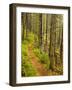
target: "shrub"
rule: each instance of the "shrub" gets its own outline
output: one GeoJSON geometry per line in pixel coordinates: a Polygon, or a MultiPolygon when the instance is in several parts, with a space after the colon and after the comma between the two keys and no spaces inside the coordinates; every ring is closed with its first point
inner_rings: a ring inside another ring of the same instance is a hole
{"type": "Polygon", "coordinates": [[[41,54],[41,53],[40,49],[36,48],[34,50],[35,55],[40,58],[41,54]]]}
{"type": "Polygon", "coordinates": [[[25,41],[22,41],[21,51],[22,55],[22,68],[21,66],[22,70],[22,76],[36,76],[37,75],[37,71],[36,70],[32,64],[28,56],[28,44],[31,43],[32,44],[34,40],[34,36],[31,32],[28,37],[23,40],[25,41]]]}
{"type": "Polygon", "coordinates": [[[28,57],[25,57],[25,59],[22,59],[22,76],[36,76],[37,73],[35,69],[32,65],[31,62],[30,62],[28,57]]]}
{"type": "Polygon", "coordinates": [[[44,64],[45,68],[48,69],[49,69],[50,65],[50,60],[48,54],[45,52],[44,52],[37,48],[35,48],[34,51],[35,55],[39,58],[39,62],[43,64],[44,64]]]}
{"type": "Polygon", "coordinates": [[[28,50],[28,45],[27,44],[23,42],[21,48],[22,56],[27,56],[28,50]]]}
{"type": "Polygon", "coordinates": [[[27,45],[28,43],[28,41],[26,37],[23,42],[22,40],[22,44],[24,45],[27,45]]]}
{"type": "Polygon", "coordinates": [[[33,43],[34,41],[34,34],[33,33],[29,33],[28,38],[27,36],[28,43],[33,43]]]}
{"type": "Polygon", "coordinates": [[[46,65],[45,66],[48,70],[50,66],[50,60],[48,54],[44,52],[42,52],[42,54],[40,58],[40,62],[46,65]]]}
{"type": "Polygon", "coordinates": [[[45,64],[46,62],[47,64],[48,59],[49,61],[48,54],[44,52],[43,52],[41,56],[41,62],[45,64]]]}

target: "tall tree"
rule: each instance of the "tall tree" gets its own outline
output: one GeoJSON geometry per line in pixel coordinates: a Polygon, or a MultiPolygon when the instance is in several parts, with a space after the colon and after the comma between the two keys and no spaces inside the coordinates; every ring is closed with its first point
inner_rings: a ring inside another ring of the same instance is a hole
{"type": "Polygon", "coordinates": [[[50,36],[50,67],[53,71],[55,68],[55,38],[56,40],[55,35],[56,23],[56,15],[53,14],[51,17],[51,23],[50,36]]]}
{"type": "Polygon", "coordinates": [[[46,36],[45,38],[46,34],[46,14],[42,14],[42,51],[45,51],[46,50],[46,46],[45,48],[46,44],[45,46],[45,40],[46,36]]]}
{"type": "Polygon", "coordinates": [[[61,37],[62,35],[61,42],[60,49],[60,53],[61,63],[63,63],[63,26],[62,28],[62,32],[61,37]]]}
{"type": "Polygon", "coordinates": [[[29,17],[30,19],[29,14],[30,13],[26,13],[26,37],[28,37],[28,34],[30,30],[30,22],[29,17]]]}
{"type": "Polygon", "coordinates": [[[22,13],[22,23],[21,21],[22,29],[22,33],[21,31],[22,37],[22,41],[23,41],[26,35],[25,33],[26,31],[26,13],[22,13]]]}
{"type": "Polygon", "coordinates": [[[49,15],[46,15],[46,23],[44,24],[46,24],[45,37],[45,52],[48,52],[48,39],[49,31],[48,33],[49,27],[49,15]]]}
{"type": "Polygon", "coordinates": [[[42,14],[40,14],[39,17],[39,46],[41,49],[42,51],[42,14]]]}

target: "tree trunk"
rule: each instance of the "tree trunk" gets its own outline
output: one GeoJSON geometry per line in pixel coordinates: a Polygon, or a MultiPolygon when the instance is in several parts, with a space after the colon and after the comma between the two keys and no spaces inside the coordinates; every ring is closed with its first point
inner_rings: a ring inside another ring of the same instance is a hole
{"type": "Polygon", "coordinates": [[[22,25],[21,23],[22,27],[22,33],[21,31],[22,35],[22,41],[23,41],[25,37],[26,25],[26,14],[22,13],[22,25]]]}
{"type": "Polygon", "coordinates": [[[62,35],[60,48],[60,53],[61,63],[63,63],[63,28],[62,31],[62,35]]]}
{"type": "Polygon", "coordinates": [[[39,45],[42,51],[42,14],[39,15],[39,21],[40,19],[39,23],[40,21],[40,27],[39,30],[40,28],[39,35],[39,39],[40,37],[39,44],[39,45]]]}
{"type": "Polygon", "coordinates": [[[55,15],[52,15],[51,19],[51,23],[50,36],[50,67],[53,71],[55,68],[55,35],[56,23],[56,19],[55,15]]]}

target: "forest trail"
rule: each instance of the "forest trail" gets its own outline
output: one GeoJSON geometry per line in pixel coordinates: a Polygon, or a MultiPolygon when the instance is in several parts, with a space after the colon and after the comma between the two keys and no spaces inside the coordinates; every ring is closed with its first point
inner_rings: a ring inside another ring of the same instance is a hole
{"type": "Polygon", "coordinates": [[[36,69],[39,76],[47,76],[48,74],[48,72],[41,63],[38,62],[38,56],[37,58],[33,51],[32,46],[33,45],[29,44],[28,49],[28,55],[30,59],[32,64],[36,69]]]}

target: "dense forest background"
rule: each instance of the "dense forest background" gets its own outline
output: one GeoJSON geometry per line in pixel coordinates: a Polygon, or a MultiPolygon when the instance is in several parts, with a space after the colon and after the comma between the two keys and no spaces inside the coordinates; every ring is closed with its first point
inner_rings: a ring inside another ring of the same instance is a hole
{"type": "Polygon", "coordinates": [[[21,35],[22,42],[21,47],[22,58],[21,71],[21,75],[24,76],[45,76],[62,75],[63,73],[63,15],[61,14],[53,14],[31,13],[22,13],[21,16],[21,25],[22,29],[21,27],[22,32],[21,35]]]}

